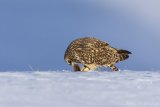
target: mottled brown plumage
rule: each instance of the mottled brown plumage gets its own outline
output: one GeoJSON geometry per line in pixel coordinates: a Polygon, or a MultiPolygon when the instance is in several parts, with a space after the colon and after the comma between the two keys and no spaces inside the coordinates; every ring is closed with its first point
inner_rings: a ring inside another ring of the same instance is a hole
{"type": "Polygon", "coordinates": [[[107,43],[102,41],[95,38],[85,37],[86,38],[81,38],[77,39],[72,42],[71,42],[66,51],[64,57],[65,61],[72,66],[73,66],[74,71],[84,71],[95,70],[97,67],[102,66],[110,67],[113,71],[118,71],[118,69],[115,65],[116,62],[122,61],[128,58],[129,56],[130,55],[127,55],[132,53],[126,50],[118,49],[112,47],[107,43]],[[80,63],[84,65],[84,67],[82,68],[79,67],[78,63],[80,63]]]}

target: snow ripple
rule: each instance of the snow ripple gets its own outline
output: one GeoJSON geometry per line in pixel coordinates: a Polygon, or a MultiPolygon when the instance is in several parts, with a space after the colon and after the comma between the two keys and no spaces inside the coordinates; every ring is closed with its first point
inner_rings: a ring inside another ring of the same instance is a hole
{"type": "Polygon", "coordinates": [[[156,71],[157,72],[151,71],[130,71],[126,70],[118,72],[109,72],[105,71],[101,72],[95,71],[97,72],[74,72],[68,71],[62,70],[64,71],[45,71],[23,72],[0,72],[0,107],[45,107],[43,106],[50,107],[160,107],[160,72],[156,71]]]}

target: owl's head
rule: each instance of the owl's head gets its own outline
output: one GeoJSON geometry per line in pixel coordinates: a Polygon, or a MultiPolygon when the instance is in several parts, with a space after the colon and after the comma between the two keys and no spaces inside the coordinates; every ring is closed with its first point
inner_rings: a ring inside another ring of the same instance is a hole
{"type": "Polygon", "coordinates": [[[68,63],[66,64],[72,65],[72,62],[70,58],[70,54],[67,53],[69,53],[68,50],[69,49],[67,49],[64,56],[64,60],[68,63]]]}

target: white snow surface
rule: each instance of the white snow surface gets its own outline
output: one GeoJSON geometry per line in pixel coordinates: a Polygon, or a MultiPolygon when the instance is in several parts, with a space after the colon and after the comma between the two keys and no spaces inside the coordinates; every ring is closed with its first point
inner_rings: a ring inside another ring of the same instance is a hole
{"type": "Polygon", "coordinates": [[[23,72],[0,72],[0,107],[160,107],[160,71],[134,71],[125,70],[118,72],[98,71],[92,72],[83,72],[61,71],[45,71],[23,72]]]}

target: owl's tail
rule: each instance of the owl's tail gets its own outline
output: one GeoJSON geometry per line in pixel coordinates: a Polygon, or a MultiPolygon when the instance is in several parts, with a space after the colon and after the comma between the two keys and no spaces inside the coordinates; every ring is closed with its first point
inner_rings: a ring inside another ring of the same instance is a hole
{"type": "Polygon", "coordinates": [[[132,53],[126,50],[120,49],[119,51],[118,49],[119,59],[120,57],[119,61],[121,61],[125,60],[129,58],[129,54],[133,54],[132,53]]]}

